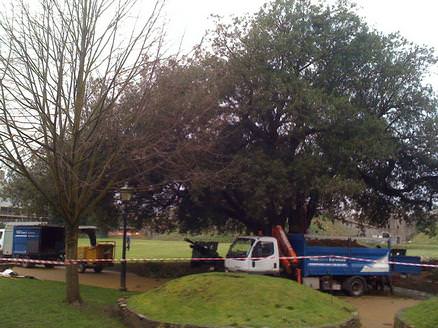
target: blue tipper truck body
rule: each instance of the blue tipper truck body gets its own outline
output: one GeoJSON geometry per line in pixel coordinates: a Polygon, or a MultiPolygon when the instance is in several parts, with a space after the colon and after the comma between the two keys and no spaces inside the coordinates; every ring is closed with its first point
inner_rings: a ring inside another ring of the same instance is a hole
{"type": "MultiPolygon", "coordinates": [[[[416,265],[390,264],[393,262],[416,264],[420,264],[421,260],[420,257],[414,256],[397,255],[391,256],[391,248],[373,247],[356,247],[355,245],[338,247],[313,245],[304,234],[289,234],[288,239],[298,256],[316,256],[313,258],[307,258],[300,260],[299,265],[304,282],[311,286],[320,289],[334,290],[339,289],[347,290],[351,295],[362,294],[364,289],[371,285],[377,287],[387,285],[391,285],[391,277],[396,274],[419,274],[421,271],[421,267],[416,265]],[[355,278],[357,284],[353,283],[355,278]]],[[[344,243],[348,244],[348,240],[344,243]]]]}
{"type": "Polygon", "coordinates": [[[6,225],[3,251],[3,255],[7,257],[30,259],[57,260],[64,254],[65,243],[64,240],[64,228],[60,226],[41,223],[12,223],[6,225]]]}
{"type": "Polygon", "coordinates": [[[391,250],[387,248],[350,247],[314,246],[309,245],[303,234],[291,234],[288,236],[291,244],[298,256],[340,256],[336,257],[306,258],[300,261],[300,265],[303,277],[327,275],[336,276],[349,276],[353,275],[370,276],[380,275],[385,276],[395,273],[408,274],[417,274],[421,272],[421,266],[414,266],[394,264],[390,264],[390,262],[410,263],[419,264],[421,259],[416,256],[391,256],[391,250]],[[353,259],[346,259],[341,257],[355,258],[353,259]],[[355,260],[357,259],[363,259],[368,261],[355,260]]]}

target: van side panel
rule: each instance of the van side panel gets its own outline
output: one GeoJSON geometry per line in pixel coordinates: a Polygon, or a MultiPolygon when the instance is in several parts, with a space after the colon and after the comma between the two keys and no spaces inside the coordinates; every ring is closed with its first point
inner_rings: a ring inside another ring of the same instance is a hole
{"type": "Polygon", "coordinates": [[[40,248],[41,232],[41,227],[36,227],[16,226],[15,228],[13,242],[13,255],[28,255],[32,254],[39,253],[40,248]]]}

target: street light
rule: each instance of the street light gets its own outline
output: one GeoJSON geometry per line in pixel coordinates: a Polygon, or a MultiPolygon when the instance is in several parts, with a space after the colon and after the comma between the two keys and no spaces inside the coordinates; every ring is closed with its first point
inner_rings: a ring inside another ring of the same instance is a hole
{"type": "Polygon", "coordinates": [[[127,291],[126,284],[126,252],[127,230],[127,214],[128,216],[127,206],[132,197],[133,193],[133,188],[129,187],[128,182],[120,190],[120,196],[122,203],[123,230],[122,258],[121,264],[120,287],[120,291],[127,291]]]}

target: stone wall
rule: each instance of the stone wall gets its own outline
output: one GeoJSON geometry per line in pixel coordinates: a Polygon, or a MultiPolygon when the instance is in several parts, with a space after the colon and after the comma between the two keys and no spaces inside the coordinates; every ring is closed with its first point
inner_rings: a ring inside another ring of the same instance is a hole
{"type": "MultiPolygon", "coordinates": [[[[185,324],[187,325],[166,323],[154,321],[150,319],[129,309],[126,303],[126,299],[118,299],[118,312],[126,326],[130,328],[209,328],[192,325],[185,324]]],[[[327,325],[319,328],[359,328],[361,327],[357,312],[353,314],[352,318],[342,323],[335,325],[327,325]]]]}
{"type": "Polygon", "coordinates": [[[403,321],[401,318],[402,311],[401,311],[397,313],[394,320],[394,328],[414,328],[414,326],[412,326],[403,321]]]}

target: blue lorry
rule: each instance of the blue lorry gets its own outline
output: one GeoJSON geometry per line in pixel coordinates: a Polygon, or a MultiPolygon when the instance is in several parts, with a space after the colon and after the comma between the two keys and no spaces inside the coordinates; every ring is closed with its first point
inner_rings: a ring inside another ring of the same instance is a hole
{"type": "Polygon", "coordinates": [[[369,288],[382,289],[386,286],[391,287],[391,277],[396,274],[419,274],[421,270],[419,257],[394,254],[389,247],[382,247],[383,245],[376,247],[367,247],[351,239],[339,239],[337,243],[333,237],[325,238],[301,234],[291,234],[284,238],[260,236],[247,236],[239,237],[233,242],[225,259],[225,269],[229,271],[236,271],[269,274],[279,274],[287,270],[299,281],[313,288],[323,290],[342,290],[353,296],[359,296],[365,293],[369,288]],[[415,264],[414,265],[392,264],[392,262],[415,264]]]}
{"type": "MultiPolygon", "coordinates": [[[[56,261],[62,259],[65,252],[64,227],[57,225],[48,224],[43,222],[19,222],[15,223],[7,223],[4,230],[3,243],[3,257],[9,257],[23,259],[56,261]]],[[[23,267],[30,267],[34,265],[30,262],[23,262],[23,267]]],[[[45,267],[51,267],[51,264],[46,264],[45,267]]]]}

